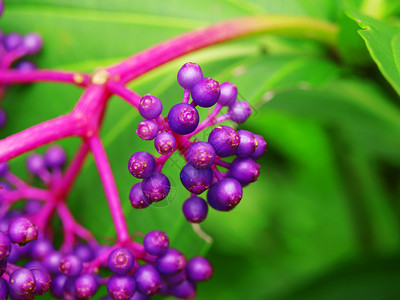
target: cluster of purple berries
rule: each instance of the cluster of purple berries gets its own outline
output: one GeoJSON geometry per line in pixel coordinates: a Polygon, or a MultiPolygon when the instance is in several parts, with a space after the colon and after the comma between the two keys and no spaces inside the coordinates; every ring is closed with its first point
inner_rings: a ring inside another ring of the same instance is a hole
{"type": "MultiPolygon", "coordinates": [[[[34,63],[28,60],[21,60],[22,57],[27,56],[35,55],[41,50],[43,43],[41,36],[36,33],[29,33],[23,36],[18,33],[14,32],[7,34],[3,33],[0,29],[0,63],[1,69],[8,69],[12,68],[18,71],[23,72],[34,70],[36,67],[34,63]]],[[[5,111],[0,107],[0,128],[5,126],[7,119],[5,111]]],[[[3,97],[5,86],[0,86],[0,101],[3,97]]],[[[0,0],[0,17],[4,9],[4,2],[0,0]]]]}
{"type": "Polygon", "coordinates": [[[142,151],[134,153],[130,158],[128,164],[129,172],[135,177],[144,181],[134,184],[129,195],[129,199],[133,208],[144,208],[155,202],[161,201],[166,198],[171,188],[170,181],[161,171],[164,163],[176,149],[185,157],[187,163],[181,170],[180,179],[184,187],[191,193],[191,197],[183,203],[183,213],[188,221],[194,223],[202,222],[206,218],[208,211],[208,204],[216,210],[225,211],[232,210],[242,198],[243,193],[242,188],[257,180],[259,173],[260,165],[254,161],[260,157],[266,152],[267,144],[262,137],[245,130],[235,130],[228,126],[223,125],[215,127],[209,135],[207,142],[196,140],[192,142],[190,138],[202,130],[211,126],[229,119],[237,123],[243,123],[251,115],[251,109],[247,101],[237,101],[238,92],[235,85],[229,82],[220,83],[209,77],[203,77],[203,72],[199,65],[189,62],[182,66],[177,75],[178,82],[184,89],[184,94],[182,102],[173,106],[170,110],[166,119],[161,117],[162,103],[157,97],[149,94],[140,99],[139,112],[146,120],[140,122],[136,132],[139,137],[146,140],[154,140],[155,149],[161,156],[157,158],[147,152],[142,151]],[[203,122],[199,123],[199,114],[196,107],[211,107],[215,105],[214,110],[203,122]],[[222,157],[237,156],[232,162],[223,161],[222,157]],[[208,190],[207,202],[198,196],[208,190]],[[217,116],[223,107],[228,107],[227,114],[217,116]],[[228,172],[221,172],[216,166],[226,168],[228,172]],[[188,103],[191,96],[192,102],[188,103]]]}

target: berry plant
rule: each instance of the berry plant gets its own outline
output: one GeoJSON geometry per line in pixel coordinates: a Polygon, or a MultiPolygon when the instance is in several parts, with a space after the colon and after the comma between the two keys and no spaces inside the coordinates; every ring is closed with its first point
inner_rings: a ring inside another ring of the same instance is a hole
{"type": "MultiPolygon", "coordinates": [[[[379,159],[398,161],[398,132],[397,107],[375,98],[392,96],[400,91],[398,31],[400,4],[374,0],[345,1],[288,0],[295,6],[292,13],[263,15],[257,14],[263,5],[274,11],[280,4],[232,1],[220,5],[208,3],[199,14],[226,10],[227,15],[237,16],[236,9],[245,10],[250,16],[211,24],[200,24],[188,18],[198,11],[187,12],[185,3],[173,16],[183,14],[184,18],[148,16],[146,12],[147,3],[135,4],[117,0],[114,5],[59,1],[0,0],[0,17],[6,21],[0,32],[0,254],[0,299],[32,299],[38,296],[61,299],[143,299],[172,297],[181,299],[206,298],[253,299],[279,298],[284,292],[268,293],[263,289],[303,281],[320,262],[315,253],[326,253],[326,264],[355,249],[333,247],[327,232],[344,242],[345,216],[330,218],[330,213],[336,212],[343,188],[336,186],[340,176],[328,174],[333,168],[321,128],[333,136],[331,146],[345,149],[360,160],[373,154],[379,159]],[[119,42],[141,51],[129,57],[110,41],[118,30],[108,30],[109,14],[103,9],[107,7],[125,28],[133,24],[157,24],[159,30],[176,27],[184,30],[165,35],[154,45],[151,34],[140,30],[128,38],[121,33],[119,42]],[[303,243],[311,258],[295,265],[302,271],[281,273],[296,260],[285,259],[279,270],[274,264],[282,251],[301,253],[303,243]],[[320,223],[304,215],[304,199],[317,196],[321,206],[317,210],[320,223]],[[304,227],[306,234],[319,230],[324,237],[315,252],[314,244],[293,236],[304,227]],[[33,117],[34,125],[21,120],[35,114],[34,105],[50,95],[43,106],[60,113],[33,117]],[[57,37],[52,37],[53,24],[49,22],[36,27],[38,16],[51,19],[52,14],[63,17],[57,37]],[[227,257],[204,256],[214,237],[217,246],[229,248],[227,257]],[[119,140],[118,151],[111,151],[108,146],[111,135],[103,132],[120,133],[123,126],[129,134],[119,140]],[[90,63],[71,63],[64,60],[71,50],[94,58],[90,63]],[[242,291],[234,272],[245,270],[250,265],[256,271],[241,281],[254,287],[242,291]],[[290,211],[283,221],[273,214],[265,215],[265,208],[272,209],[272,198],[275,205],[290,211]],[[321,127],[292,115],[300,112],[322,121],[321,127]],[[65,24],[75,25],[80,47],[71,48],[73,37],[65,24]],[[204,297],[202,289],[216,278],[218,289],[204,297]],[[112,60],[98,61],[97,51],[118,53],[112,60]],[[91,162],[97,171],[96,183],[87,171],[91,162]],[[53,86],[47,96],[40,92],[44,84],[53,86]],[[256,255],[268,263],[268,272],[255,259],[256,255]],[[290,111],[290,116],[276,114],[276,108],[290,111]],[[312,16],[296,15],[300,6],[312,16]],[[133,15],[118,10],[132,5],[133,15]],[[324,231],[325,223],[334,224],[335,229],[324,231]],[[339,103],[352,102],[348,112],[339,103]],[[57,43],[60,50],[53,56],[49,55],[57,43]],[[293,165],[309,173],[292,172],[293,165]],[[85,5],[97,7],[86,15],[85,5]],[[268,240],[259,228],[268,228],[268,240]],[[311,145],[320,142],[321,153],[311,145]],[[353,79],[371,80],[363,85],[353,79]],[[286,203],[284,195],[296,195],[286,203]],[[205,233],[214,226],[216,235],[205,233]],[[95,43],[93,48],[86,47],[86,41],[95,43]],[[360,145],[346,148],[349,141],[360,145]],[[222,44],[229,41],[232,45],[224,49],[222,44]],[[232,248],[243,254],[238,259],[232,248]],[[286,244],[280,249],[274,247],[280,243],[286,244]],[[219,283],[229,283],[220,290],[219,283]],[[266,33],[281,36],[270,38],[266,33]],[[235,220],[227,225],[228,217],[235,220]]],[[[362,199],[357,186],[370,187],[372,198],[385,195],[385,187],[374,182],[373,172],[366,165],[338,156],[338,165],[345,165],[344,177],[349,191],[349,199],[362,199]]],[[[368,231],[359,226],[361,245],[374,254],[372,243],[368,244],[368,231]]],[[[390,220],[389,213],[374,201],[381,220],[390,220]]],[[[356,211],[361,201],[349,204],[356,211]]]]}

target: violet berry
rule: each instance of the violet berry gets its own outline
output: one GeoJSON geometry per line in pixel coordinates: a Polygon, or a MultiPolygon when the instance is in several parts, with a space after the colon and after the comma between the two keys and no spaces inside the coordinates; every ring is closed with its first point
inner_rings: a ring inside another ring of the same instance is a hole
{"type": "Polygon", "coordinates": [[[26,164],[28,171],[35,175],[37,175],[41,173],[46,168],[45,161],[44,157],[41,155],[37,153],[33,153],[29,155],[26,161],[26,164]]]}
{"type": "Polygon", "coordinates": [[[136,287],[139,292],[147,296],[152,295],[156,295],[161,288],[162,284],[162,280],[160,275],[156,269],[156,268],[151,265],[147,264],[141,266],[136,270],[134,275],[136,282],[136,287]]]}
{"type": "Polygon", "coordinates": [[[122,276],[114,275],[109,278],[109,279],[107,283],[107,289],[109,294],[113,299],[124,300],[130,299],[132,297],[136,290],[136,283],[133,277],[129,276],[122,276]]]}
{"type": "Polygon", "coordinates": [[[186,264],[186,259],[184,255],[179,251],[173,248],[169,248],[164,255],[158,258],[156,264],[156,266],[159,272],[164,275],[170,275],[175,274],[181,271],[185,268],[186,264]]]}
{"type": "Polygon", "coordinates": [[[50,275],[47,272],[40,268],[32,268],[30,269],[33,274],[35,278],[35,288],[32,293],[32,294],[37,295],[43,295],[49,290],[51,281],[50,275]]]}
{"type": "Polygon", "coordinates": [[[11,242],[16,243],[21,246],[24,245],[29,242],[37,239],[38,235],[38,228],[28,219],[24,217],[17,217],[13,219],[12,219],[9,225],[8,231],[8,235],[11,241],[11,242]]]}
{"type": "Polygon", "coordinates": [[[208,210],[208,206],[205,200],[199,197],[193,196],[186,200],[183,205],[182,208],[183,213],[186,219],[191,223],[199,223],[205,220],[207,216],[208,210]]]}
{"type": "Polygon", "coordinates": [[[154,172],[152,175],[143,180],[142,185],[142,190],[146,198],[147,198],[152,202],[157,202],[162,200],[167,197],[171,187],[170,184],[168,177],[163,174],[158,172],[154,172]]]}
{"type": "Polygon", "coordinates": [[[238,130],[237,133],[239,134],[240,138],[240,142],[235,154],[239,157],[246,158],[244,157],[249,157],[254,153],[256,146],[256,141],[255,136],[252,132],[244,130],[238,130]]]}
{"type": "Polygon", "coordinates": [[[174,296],[178,298],[185,299],[193,299],[196,295],[196,291],[195,284],[188,280],[186,280],[177,285],[170,286],[168,289],[169,293],[174,296]]]}
{"type": "Polygon", "coordinates": [[[217,102],[220,95],[220,88],[218,82],[209,77],[204,77],[192,87],[191,91],[191,95],[194,102],[198,105],[202,107],[211,107],[217,102]]]}
{"type": "Polygon", "coordinates": [[[138,125],[137,130],[136,128],[136,133],[141,139],[146,140],[152,140],[157,136],[159,129],[158,125],[154,121],[148,120],[142,120],[138,125]]]}
{"type": "Polygon", "coordinates": [[[29,249],[31,257],[36,260],[42,260],[47,256],[54,250],[51,241],[45,238],[41,238],[31,243],[30,249],[29,249]]]}
{"type": "Polygon", "coordinates": [[[8,285],[5,279],[1,278],[0,279],[0,299],[4,299],[4,300],[8,298],[9,290],[8,285]]]}
{"type": "Polygon", "coordinates": [[[237,123],[242,123],[246,121],[250,115],[251,113],[251,108],[248,102],[246,101],[237,101],[231,105],[228,110],[228,114],[230,115],[231,120],[237,123]]]}
{"type": "Polygon", "coordinates": [[[58,168],[62,168],[66,162],[67,161],[67,157],[65,151],[61,146],[55,145],[50,147],[46,150],[44,157],[44,158],[46,166],[51,169],[58,168]]]}
{"type": "Polygon", "coordinates": [[[60,272],[69,277],[73,277],[77,276],[81,273],[83,266],[82,261],[76,255],[70,254],[61,259],[60,262],[59,268],[60,272]]]}
{"type": "Polygon", "coordinates": [[[23,295],[32,293],[34,291],[36,282],[33,274],[31,270],[24,268],[18,268],[10,275],[9,282],[9,286],[12,291],[18,295],[23,295]]]}
{"type": "Polygon", "coordinates": [[[256,159],[260,158],[267,150],[267,143],[262,136],[258,135],[255,135],[256,142],[256,146],[255,151],[251,156],[251,158],[256,159]]]}
{"type": "Polygon", "coordinates": [[[189,279],[194,282],[209,280],[212,276],[213,270],[212,266],[208,260],[203,257],[197,256],[189,260],[186,267],[186,272],[189,279]]]}
{"type": "Polygon", "coordinates": [[[167,118],[170,129],[176,133],[183,135],[189,134],[194,131],[197,127],[199,123],[199,115],[197,110],[192,106],[188,104],[184,103],[180,103],[173,106],[170,110],[167,118]]]}
{"type": "Polygon", "coordinates": [[[146,234],[143,241],[143,245],[145,248],[146,252],[147,252],[152,255],[159,256],[165,254],[169,247],[169,239],[167,234],[161,231],[157,230],[150,232],[146,234]]]}
{"type": "Polygon", "coordinates": [[[132,269],[134,265],[135,261],[133,254],[127,249],[125,248],[117,248],[110,253],[108,257],[107,264],[108,268],[115,274],[120,275],[127,275],[132,269]]]}
{"type": "Polygon", "coordinates": [[[137,209],[145,208],[149,206],[152,202],[152,201],[147,198],[146,197],[143,192],[142,187],[142,181],[138,183],[134,184],[131,189],[129,195],[129,200],[132,206],[133,207],[137,209]]]}
{"type": "Polygon", "coordinates": [[[26,50],[26,53],[29,55],[33,55],[39,52],[41,49],[43,45],[43,43],[42,39],[40,35],[36,33],[29,33],[23,37],[22,43],[26,50]]]}
{"type": "Polygon", "coordinates": [[[198,82],[203,78],[203,75],[201,67],[197,64],[196,63],[188,62],[183,65],[178,72],[177,76],[177,80],[179,84],[179,85],[186,89],[190,89],[198,82]]]}
{"type": "Polygon", "coordinates": [[[229,156],[235,154],[240,142],[240,137],[238,133],[232,128],[227,126],[222,125],[217,127],[212,130],[208,138],[208,142],[212,145],[217,155],[224,157],[229,156]]]}
{"type": "Polygon", "coordinates": [[[167,132],[160,132],[156,137],[154,141],[154,145],[157,152],[163,155],[166,155],[172,153],[176,148],[176,140],[174,136],[171,133],[167,132]]]}
{"type": "Polygon", "coordinates": [[[246,185],[252,182],[256,181],[260,173],[260,165],[257,163],[251,158],[236,158],[232,163],[232,164],[229,171],[229,176],[230,176],[238,180],[242,185],[246,185]]]}
{"type": "Polygon", "coordinates": [[[222,211],[230,211],[239,203],[242,198],[243,194],[242,187],[239,181],[235,179],[231,178],[226,178],[221,181],[212,185],[209,190],[207,194],[207,199],[209,203],[214,209],[222,211]]]}
{"type": "Polygon", "coordinates": [[[5,51],[12,51],[18,48],[22,43],[22,36],[18,33],[11,33],[9,34],[8,34],[3,37],[3,42],[2,40],[5,49],[7,50],[5,51]]]}
{"type": "Polygon", "coordinates": [[[143,179],[149,177],[153,172],[155,168],[156,164],[154,157],[149,153],[144,151],[140,151],[135,153],[130,157],[128,164],[128,169],[131,174],[135,177],[141,179],[143,179]]]}
{"type": "Polygon", "coordinates": [[[137,291],[130,300],[150,300],[150,297],[141,293],[137,291]]]}
{"type": "Polygon", "coordinates": [[[42,262],[46,269],[52,274],[58,274],[59,272],[59,268],[60,262],[62,258],[63,257],[61,253],[57,251],[52,251],[45,256],[42,262]]]}
{"type": "Polygon", "coordinates": [[[7,259],[4,259],[0,260],[0,277],[5,273],[7,266],[7,259]]]}
{"type": "Polygon", "coordinates": [[[21,60],[16,64],[15,69],[19,71],[20,72],[27,72],[32,71],[36,69],[36,65],[32,62],[27,60],[21,60]]]}
{"type": "Polygon", "coordinates": [[[222,105],[223,106],[230,106],[236,101],[238,92],[237,88],[233,83],[229,82],[223,82],[220,86],[220,90],[221,90],[219,99],[218,100],[218,104],[222,105]]]}
{"type": "Polygon", "coordinates": [[[139,102],[139,112],[143,118],[148,119],[154,119],[158,117],[161,114],[163,107],[162,103],[159,98],[149,94],[147,94],[142,97],[139,102]]]}
{"type": "Polygon", "coordinates": [[[198,169],[194,167],[190,164],[186,164],[182,169],[180,173],[180,179],[185,188],[189,191],[195,194],[200,194],[209,188],[212,182],[213,178],[213,173],[211,168],[203,169],[198,169]]]}
{"type": "Polygon", "coordinates": [[[77,299],[77,295],[76,291],[75,284],[76,277],[69,277],[66,281],[63,288],[63,299],[69,300],[73,300],[77,299]]]}
{"type": "Polygon", "coordinates": [[[5,259],[10,255],[11,251],[11,242],[7,234],[0,232],[0,261],[4,260],[5,259]]]}
{"type": "Polygon", "coordinates": [[[206,169],[210,167],[214,163],[216,155],[214,148],[209,143],[201,141],[197,141],[191,145],[187,153],[187,159],[189,163],[190,164],[194,167],[200,169],[206,169]]]}
{"type": "Polygon", "coordinates": [[[88,244],[80,243],[75,246],[73,251],[76,256],[83,262],[87,262],[90,261],[95,258],[95,252],[88,244]]]}
{"type": "Polygon", "coordinates": [[[6,124],[7,120],[7,116],[5,111],[3,110],[5,109],[0,108],[0,128],[4,127],[6,124]]]}
{"type": "Polygon", "coordinates": [[[8,172],[9,170],[9,166],[8,162],[1,162],[0,165],[0,175],[1,177],[5,176],[8,172]]]}
{"type": "Polygon", "coordinates": [[[83,274],[79,276],[78,276],[75,281],[75,288],[77,296],[80,299],[88,299],[93,297],[97,291],[98,287],[98,284],[96,278],[91,274],[83,274]]]}
{"type": "Polygon", "coordinates": [[[57,274],[59,275],[54,276],[51,282],[50,287],[50,291],[53,296],[60,299],[63,298],[63,292],[65,284],[68,278],[68,277],[62,274],[57,274]]]}

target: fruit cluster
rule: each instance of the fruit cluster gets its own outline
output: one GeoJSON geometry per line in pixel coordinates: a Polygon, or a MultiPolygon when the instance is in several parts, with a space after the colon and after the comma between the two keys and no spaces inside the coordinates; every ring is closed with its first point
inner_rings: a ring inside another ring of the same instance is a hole
{"type": "Polygon", "coordinates": [[[146,119],[139,123],[136,132],[139,137],[145,140],[154,140],[155,149],[161,155],[157,158],[147,152],[140,151],[133,154],[130,158],[128,164],[128,169],[131,174],[142,181],[133,185],[128,198],[134,208],[144,208],[155,202],[161,201],[166,198],[171,188],[170,181],[161,171],[163,166],[170,156],[177,150],[183,155],[187,163],[181,170],[180,179],[184,187],[191,193],[191,197],[186,200],[183,205],[183,214],[190,223],[200,223],[206,218],[208,211],[207,201],[197,196],[208,190],[207,195],[208,204],[216,210],[227,211],[231,210],[241,201],[243,193],[242,188],[258,179],[260,166],[254,161],[265,153],[267,145],[262,137],[245,130],[235,130],[229,126],[221,125],[214,128],[209,135],[207,142],[196,139],[193,141],[189,140],[203,130],[221,122],[228,120],[238,123],[243,123],[251,115],[251,109],[247,101],[237,101],[238,92],[235,85],[229,82],[220,83],[209,77],[203,77],[203,72],[199,65],[190,62],[183,65],[177,75],[178,84],[184,88],[184,94],[182,102],[173,106],[169,111],[167,118],[163,118],[161,114],[163,107],[161,102],[156,96],[148,94],[140,99],[139,112],[146,119]],[[209,108],[215,105],[214,109],[204,121],[200,123],[197,107],[209,108]],[[228,108],[228,113],[218,116],[223,106],[228,108]],[[231,163],[221,159],[230,156],[236,156],[231,163]],[[221,172],[217,167],[226,168],[228,172],[221,172]],[[191,97],[193,101],[189,103],[191,97]]]}

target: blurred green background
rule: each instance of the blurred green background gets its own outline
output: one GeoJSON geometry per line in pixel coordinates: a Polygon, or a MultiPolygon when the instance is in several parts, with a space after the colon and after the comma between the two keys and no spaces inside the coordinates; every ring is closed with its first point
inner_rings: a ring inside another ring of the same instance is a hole
{"type": "MultiPolygon", "coordinates": [[[[300,15],[327,20],[341,27],[340,39],[332,49],[312,41],[262,34],[207,48],[167,64],[134,81],[130,87],[141,94],[151,93],[163,100],[165,112],[182,97],[183,90],[176,83],[176,73],[185,61],[194,61],[202,66],[204,74],[221,82],[227,80],[235,82],[242,98],[252,103],[253,115],[240,127],[264,135],[270,149],[260,161],[262,166],[259,181],[244,189],[244,197],[239,206],[229,213],[211,211],[201,228],[213,238],[212,246],[199,238],[182,216],[181,207],[188,194],[180,184],[178,175],[184,161],[175,155],[167,165],[166,172],[174,186],[171,196],[156,207],[134,211],[127,200],[130,187],[137,181],[126,171],[126,163],[132,153],[141,150],[155,151],[151,142],[140,142],[134,131],[141,118],[136,111],[117,98],[111,100],[102,132],[102,136],[112,165],[131,232],[145,232],[156,229],[164,230],[169,234],[173,245],[189,256],[205,254],[215,267],[213,280],[198,285],[198,299],[400,299],[400,114],[398,93],[400,82],[400,38],[398,34],[399,1],[271,0],[134,1],[24,0],[5,0],[6,8],[0,22],[3,32],[40,32],[44,39],[44,48],[39,56],[31,58],[39,67],[86,71],[90,72],[100,66],[106,66],[171,37],[215,22],[242,16],[265,14],[300,15]],[[372,16],[363,18],[370,30],[363,36],[369,48],[357,32],[357,11],[372,16]]],[[[82,92],[79,88],[52,84],[37,84],[28,86],[16,86],[8,90],[3,105],[9,116],[9,123],[0,133],[3,137],[71,110],[82,92]]],[[[77,219],[92,230],[100,240],[115,235],[93,160],[89,159],[68,201],[77,219]]],[[[72,158],[78,143],[76,139],[61,141],[72,158]]],[[[24,177],[23,156],[12,161],[13,170],[24,177]]]]}

